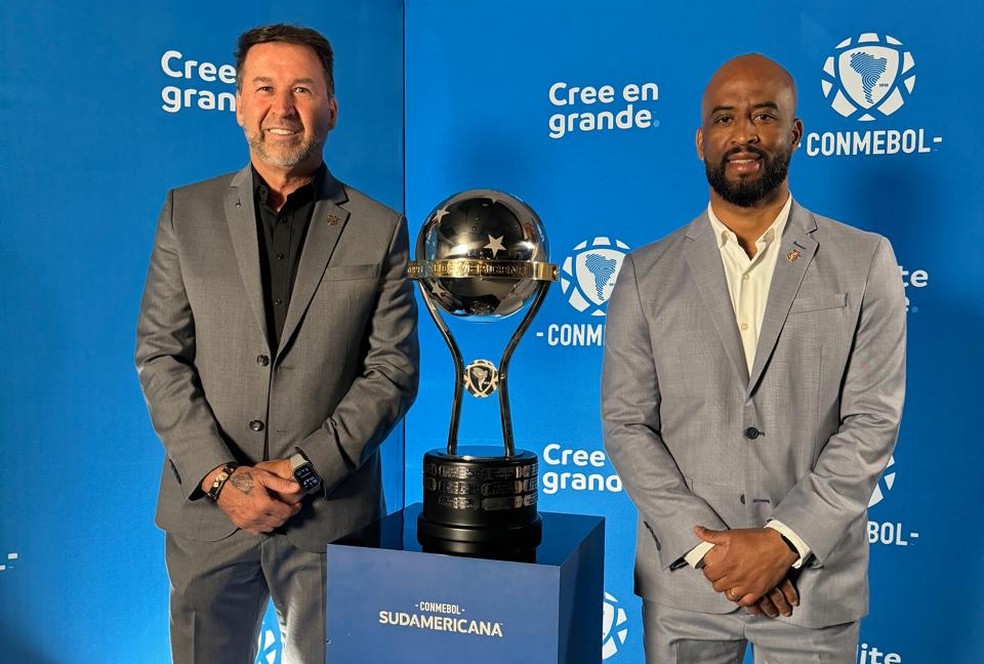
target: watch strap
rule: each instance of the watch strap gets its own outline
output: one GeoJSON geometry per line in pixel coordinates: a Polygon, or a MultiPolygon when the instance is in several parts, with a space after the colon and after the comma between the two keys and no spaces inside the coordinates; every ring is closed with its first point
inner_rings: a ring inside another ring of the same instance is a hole
{"type": "Polygon", "coordinates": [[[295,453],[289,457],[292,472],[294,472],[300,467],[305,464],[310,463],[309,459],[306,456],[299,448],[295,448],[295,453]]]}
{"type": "Polygon", "coordinates": [[[322,479],[315,468],[314,465],[299,448],[295,448],[296,453],[290,456],[290,460],[292,472],[296,481],[300,484],[303,492],[308,495],[314,494],[322,489],[322,479]]]}

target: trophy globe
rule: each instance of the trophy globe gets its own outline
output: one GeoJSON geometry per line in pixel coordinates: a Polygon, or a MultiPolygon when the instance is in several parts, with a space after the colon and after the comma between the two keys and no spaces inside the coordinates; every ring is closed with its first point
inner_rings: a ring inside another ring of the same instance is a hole
{"type": "Polygon", "coordinates": [[[423,509],[418,520],[418,538],[426,548],[453,553],[503,555],[533,550],[541,540],[541,522],[537,512],[538,480],[537,457],[533,452],[515,449],[508,397],[508,365],[514,350],[540,308],[550,283],[557,279],[558,267],[548,262],[548,246],[542,223],[531,207],[512,195],[488,189],[474,189],[451,196],[432,210],[418,236],[414,260],[408,268],[408,276],[418,282],[424,303],[452,353],[456,378],[447,446],[424,454],[423,509]],[[465,366],[460,350],[440,312],[472,322],[497,322],[525,310],[525,315],[512,335],[497,366],[490,360],[478,359],[465,366]],[[457,446],[457,438],[464,391],[480,399],[498,392],[503,446],[457,446]]]}

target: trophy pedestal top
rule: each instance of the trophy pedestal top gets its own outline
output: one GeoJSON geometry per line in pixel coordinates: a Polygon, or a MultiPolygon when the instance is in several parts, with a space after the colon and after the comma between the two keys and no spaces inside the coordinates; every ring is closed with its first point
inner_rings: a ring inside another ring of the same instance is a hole
{"type": "Polygon", "coordinates": [[[527,562],[422,552],[416,536],[419,502],[327,546],[327,657],[332,663],[386,662],[390,664],[416,664],[422,661],[466,662],[472,664],[597,664],[601,661],[604,552],[604,519],[596,516],[543,513],[543,542],[536,550],[535,559],[527,562]]]}

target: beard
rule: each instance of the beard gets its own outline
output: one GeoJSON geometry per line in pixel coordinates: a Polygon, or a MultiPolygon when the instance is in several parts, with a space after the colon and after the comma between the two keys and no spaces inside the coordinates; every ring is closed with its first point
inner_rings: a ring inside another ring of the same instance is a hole
{"type": "Polygon", "coordinates": [[[244,129],[245,136],[249,146],[263,162],[279,168],[293,168],[311,159],[315,156],[320,156],[324,143],[323,139],[319,140],[314,136],[309,137],[299,134],[300,139],[295,145],[274,145],[266,141],[264,132],[253,133],[244,129]]]}
{"type": "Polygon", "coordinates": [[[764,200],[778,188],[786,178],[793,148],[789,147],[770,156],[763,150],[754,146],[739,146],[727,152],[718,164],[712,164],[705,160],[705,171],[708,182],[713,190],[727,202],[740,207],[752,207],[764,200]],[[740,179],[736,182],[729,181],[725,174],[726,165],[728,157],[741,152],[756,154],[762,161],[763,171],[760,178],[752,180],[740,179]]]}

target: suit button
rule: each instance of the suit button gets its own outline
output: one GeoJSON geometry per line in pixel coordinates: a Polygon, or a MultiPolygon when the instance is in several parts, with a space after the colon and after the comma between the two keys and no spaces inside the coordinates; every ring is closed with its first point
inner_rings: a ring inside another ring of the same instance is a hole
{"type": "Polygon", "coordinates": [[[265,366],[269,365],[269,358],[266,354],[261,354],[256,357],[256,363],[261,366],[265,366]]]}
{"type": "Polygon", "coordinates": [[[753,440],[762,435],[761,431],[754,427],[749,427],[744,431],[744,435],[746,439],[753,440]]]}
{"type": "Polygon", "coordinates": [[[741,504],[746,504],[746,499],[745,494],[741,494],[739,499],[741,504]]]}
{"type": "Polygon", "coordinates": [[[265,426],[263,422],[259,420],[252,420],[249,424],[250,429],[255,432],[260,432],[264,430],[265,426]]]}

